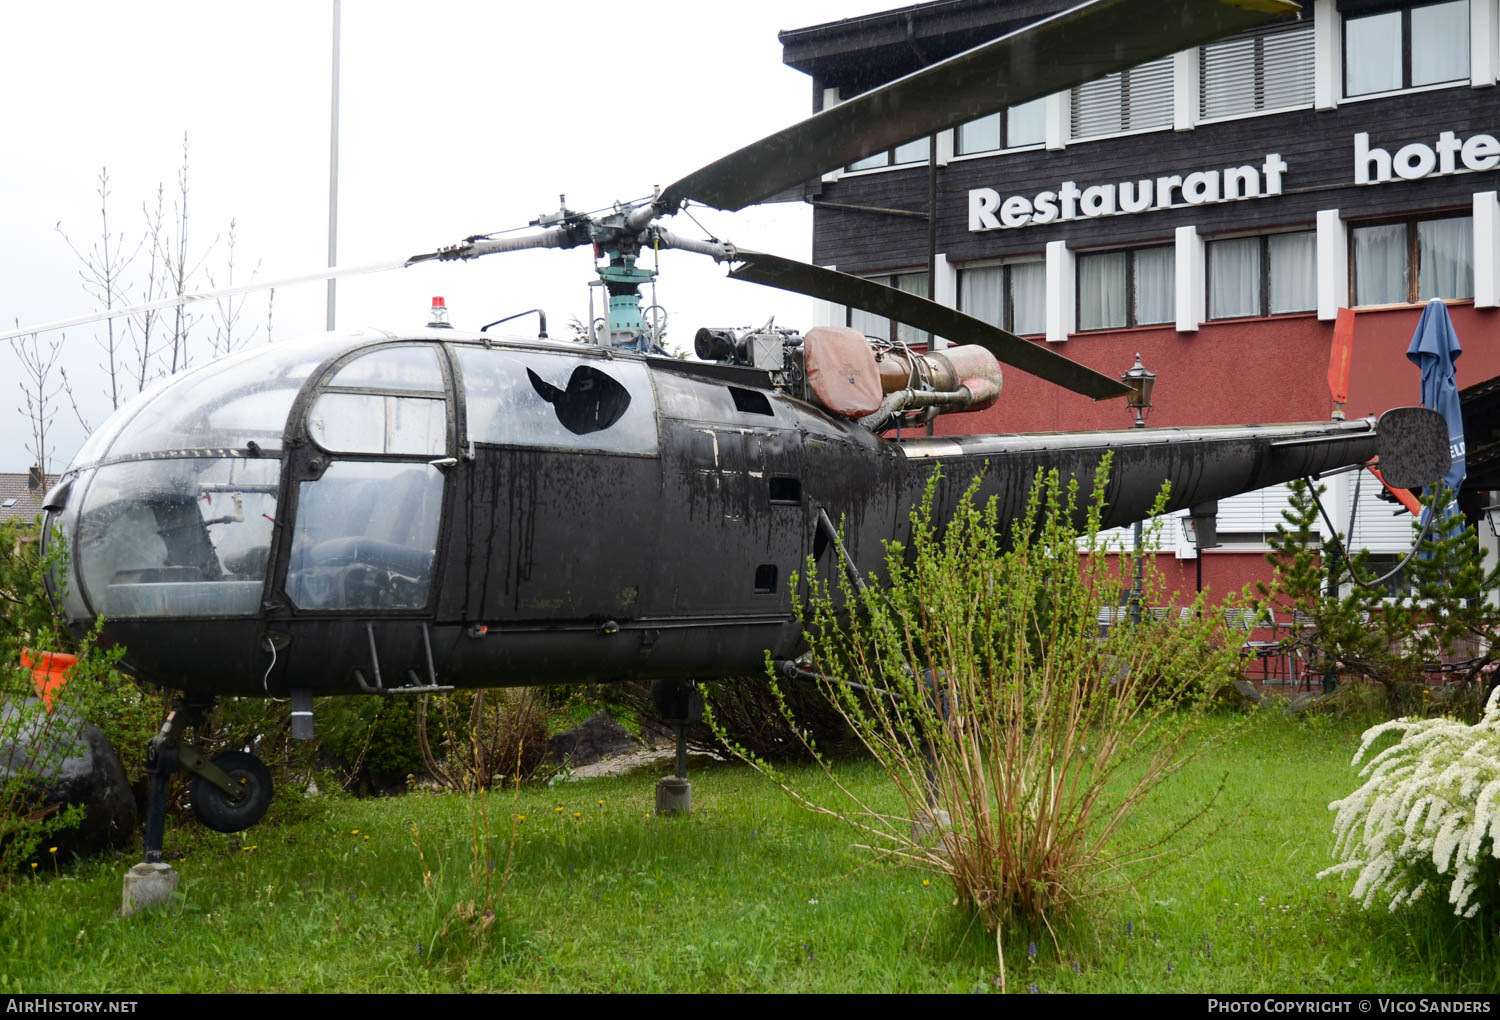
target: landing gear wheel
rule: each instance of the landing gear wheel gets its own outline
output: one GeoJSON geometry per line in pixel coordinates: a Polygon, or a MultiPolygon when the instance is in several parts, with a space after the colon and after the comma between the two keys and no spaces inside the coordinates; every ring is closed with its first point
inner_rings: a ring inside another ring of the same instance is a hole
{"type": "Polygon", "coordinates": [[[229,833],[242,831],[259,821],[267,811],[272,798],[272,781],[269,771],[255,755],[241,751],[226,751],[214,756],[210,762],[227,773],[231,781],[246,787],[246,797],[237,804],[232,802],[224,792],[201,776],[193,776],[191,788],[191,803],[194,814],[202,824],[215,831],[229,833]]]}

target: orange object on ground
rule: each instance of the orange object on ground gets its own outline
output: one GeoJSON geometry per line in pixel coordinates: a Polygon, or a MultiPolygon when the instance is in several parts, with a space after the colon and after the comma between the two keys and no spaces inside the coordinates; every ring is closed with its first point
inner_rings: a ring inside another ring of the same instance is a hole
{"type": "Polygon", "coordinates": [[[21,663],[23,667],[32,669],[33,683],[47,710],[51,710],[53,696],[68,679],[68,672],[77,662],[76,656],[68,653],[42,652],[36,653],[34,658],[31,649],[22,648],[21,663]]]}

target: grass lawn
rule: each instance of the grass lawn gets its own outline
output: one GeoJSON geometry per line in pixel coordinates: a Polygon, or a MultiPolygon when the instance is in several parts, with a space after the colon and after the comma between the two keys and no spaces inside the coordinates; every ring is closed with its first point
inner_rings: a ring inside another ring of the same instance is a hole
{"type": "MultiPolygon", "coordinates": [[[[168,850],[182,853],[180,900],[168,908],[128,919],[117,918],[122,875],[134,857],[86,862],[53,875],[50,861],[0,895],[0,992],[331,991],[998,991],[996,943],[957,908],[947,883],[852,850],[853,832],[836,821],[808,814],[748,768],[725,765],[695,771],[691,818],[649,818],[656,774],[528,787],[487,799],[495,840],[475,851],[476,804],[453,794],[371,799],[280,797],[264,822],[237,837],[214,834],[182,819],[169,823],[168,850]],[[517,816],[513,876],[487,923],[485,881],[504,872],[513,815],[517,816]]],[[[1414,916],[1362,911],[1347,895],[1352,880],[1315,880],[1329,861],[1332,816],[1325,805],[1356,785],[1348,763],[1363,724],[1264,712],[1170,782],[1132,824],[1148,834],[1229,776],[1205,829],[1215,830],[1210,842],[1124,892],[1095,901],[1053,940],[1046,932],[1010,931],[1004,944],[1009,990],[1046,992],[1493,991],[1500,986],[1493,921],[1460,923],[1439,913],[1414,916]]],[[[848,765],[849,781],[878,799],[884,784],[868,764],[848,765]]]]}

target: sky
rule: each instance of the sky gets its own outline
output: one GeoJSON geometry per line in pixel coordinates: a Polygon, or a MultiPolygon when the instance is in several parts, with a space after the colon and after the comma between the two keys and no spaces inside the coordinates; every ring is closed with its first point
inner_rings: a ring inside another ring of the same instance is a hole
{"type": "MultiPolygon", "coordinates": [[[[782,64],[777,32],[898,6],[888,0],[766,0],[741,6],[658,0],[643,3],[344,0],[341,19],[338,263],[345,266],[391,262],[477,234],[523,226],[566,196],[569,208],[589,210],[636,198],[811,112],[811,79],[782,64]]],[[[327,263],[332,1],[5,3],[0,14],[0,321],[7,329],[84,314],[100,306],[80,285],[80,261],[67,242],[86,252],[102,241],[99,172],[107,167],[110,245],[128,252],[140,246],[161,185],[168,229],[175,223],[186,135],[188,239],[194,291],[229,282],[230,226],[234,222],[233,281],[270,280],[316,271],[327,263]]],[[[444,295],[454,325],[468,329],[541,305],[554,337],[588,313],[589,254],[580,249],[494,255],[466,264],[433,264],[339,281],[336,326],[398,329],[426,322],[433,295],[444,295]]],[[[700,325],[813,325],[811,300],[725,279],[723,268],[700,256],[668,251],[656,295],[669,312],[668,337],[683,344],[700,325]]],[[[798,204],[695,214],[708,230],[739,245],[806,260],[811,256],[811,209],[798,204]]],[[[251,343],[273,342],[324,330],[326,285],[316,282],[243,298],[233,334],[251,343]]],[[[111,411],[100,324],[41,335],[43,347],[56,340],[84,421],[95,428],[111,411]]],[[[0,344],[0,471],[22,471],[33,462],[17,359],[0,344]]],[[[87,434],[64,394],[57,395],[49,463],[66,465],[87,434]]],[[[188,353],[194,364],[207,357],[224,312],[200,303],[188,353]]],[[[129,298],[141,300],[146,252],[126,272],[129,298]]],[[[680,215],[673,230],[703,236],[680,215]]]]}

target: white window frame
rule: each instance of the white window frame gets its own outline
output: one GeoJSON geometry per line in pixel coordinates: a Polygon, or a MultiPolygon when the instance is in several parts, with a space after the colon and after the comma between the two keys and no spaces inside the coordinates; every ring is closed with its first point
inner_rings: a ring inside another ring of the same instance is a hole
{"type": "MultiPolygon", "coordinates": [[[[951,306],[961,311],[962,275],[971,270],[1002,268],[1020,265],[1042,265],[1044,274],[1043,293],[1043,330],[1017,334],[1024,337],[1041,337],[1046,335],[1050,319],[1047,296],[1049,276],[1046,254],[1042,252],[1033,253],[976,260],[954,267],[953,279],[954,285],[954,299],[951,306]]],[[[1012,295],[1008,290],[1004,295],[1007,317],[1014,322],[1012,295]]],[[[1011,327],[1002,323],[999,327],[1012,331],[1011,327]]]]}

